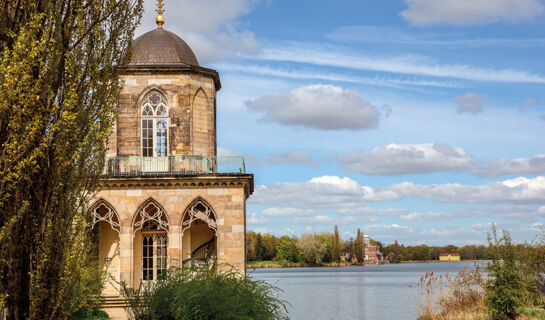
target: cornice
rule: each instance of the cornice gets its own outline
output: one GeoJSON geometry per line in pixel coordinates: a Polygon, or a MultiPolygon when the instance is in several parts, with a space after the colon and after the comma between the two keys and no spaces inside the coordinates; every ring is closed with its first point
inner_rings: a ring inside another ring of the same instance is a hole
{"type": "Polygon", "coordinates": [[[177,64],[167,65],[163,64],[155,65],[152,64],[148,65],[129,65],[125,67],[120,68],[120,72],[122,75],[135,74],[155,74],[160,73],[167,74],[186,73],[190,73],[202,75],[212,77],[215,83],[216,91],[219,91],[221,88],[221,84],[219,74],[216,70],[199,66],[195,66],[182,64],[177,64]]]}
{"type": "Polygon", "coordinates": [[[244,188],[246,197],[247,198],[254,192],[254,178],[253,174],[216,174],[204,175],[200,175],[153,177],[149,176],[127,177],[108,177],[100,179],[100,188],[108,190],[143,189],[187,189],[210,188],[244,188]]]}

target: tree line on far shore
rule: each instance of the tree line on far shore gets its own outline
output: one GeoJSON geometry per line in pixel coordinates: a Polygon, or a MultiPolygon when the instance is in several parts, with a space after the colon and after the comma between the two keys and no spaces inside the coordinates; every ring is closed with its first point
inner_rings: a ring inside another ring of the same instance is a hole
{"type": "MultiPolygon", "coordinates": [[[[268,233],[260,233],[248,231],[246,241],[247,261],[272,261],[315,264],[338,262],[342,260],[358,263],[364,263],[365,243],[360,229],[357,230],[357,236],[348,240],[340,239],[338,228],[336,225],[333,233],[327,232],[304,234],[299,237],[286,235],[278,237],[268,233]]],[[[393,243],[385,246],[379,241],[370,239],[370,245],[377,247],[378,252],[381,252],[384,259],[392,263],[397,263],[409,261],[422,261],[439,260],[440,253],[459,253],[462,260],[490,260],[490,254],[487,246],[481,245],[467,245],[460,247],[454,245],[438,246],[419,245],[411,246],[399,244],[397,240],[393,243]]]]}

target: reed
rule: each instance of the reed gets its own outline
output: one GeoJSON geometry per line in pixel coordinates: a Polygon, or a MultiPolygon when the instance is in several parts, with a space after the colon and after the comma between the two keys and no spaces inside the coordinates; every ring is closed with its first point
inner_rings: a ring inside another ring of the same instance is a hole
{"type": "Polygon", "coordinates": [[[434,272],[428,272],[420,278],[417,288],[417,311],[419,320],[455,320],[459,319],[468,320],[487,319],[486,292],[483,285],[483,273],[478,267],[471,269],[466,267],[464,270],[454,275],[449,273],[442,274],[438,274],[434,272]]]}

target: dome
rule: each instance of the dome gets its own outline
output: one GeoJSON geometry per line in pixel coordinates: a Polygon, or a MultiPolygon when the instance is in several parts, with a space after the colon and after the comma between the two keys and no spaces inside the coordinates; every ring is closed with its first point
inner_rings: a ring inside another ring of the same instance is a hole
{"type": "Polygon", "coordinates": [[[200,66],[195,55],[187,43],[175,34],[160,28],[151,31],[146,33],[134,40],[133,45],[132,58],[129,66],[136,66],[140,65],[147,66],[170,66],[181,65],[200,66]]]}

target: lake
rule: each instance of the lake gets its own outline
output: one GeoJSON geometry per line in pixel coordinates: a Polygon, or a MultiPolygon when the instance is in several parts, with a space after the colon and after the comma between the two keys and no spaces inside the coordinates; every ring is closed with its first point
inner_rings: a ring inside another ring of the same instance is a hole
{"type": "Polygon", "coordinates": [[[439,273],[456,273],[462,270],[467,266],[473,267],[476,263],[464,262],[456,262],[440,263],[429,263],[397,264],[370,266],[333,267],[313,268],[278,268],[248,269],[248,275],[256,279],[263,280],[282,289],[281,298],[288,301],[291,305],[288,310],[290,318],[294,320],[313,319],[381,319],[412,320],[416,319],[416,289],[408,286],[417,284],[421,276],[430,270],[439,273]]]}

